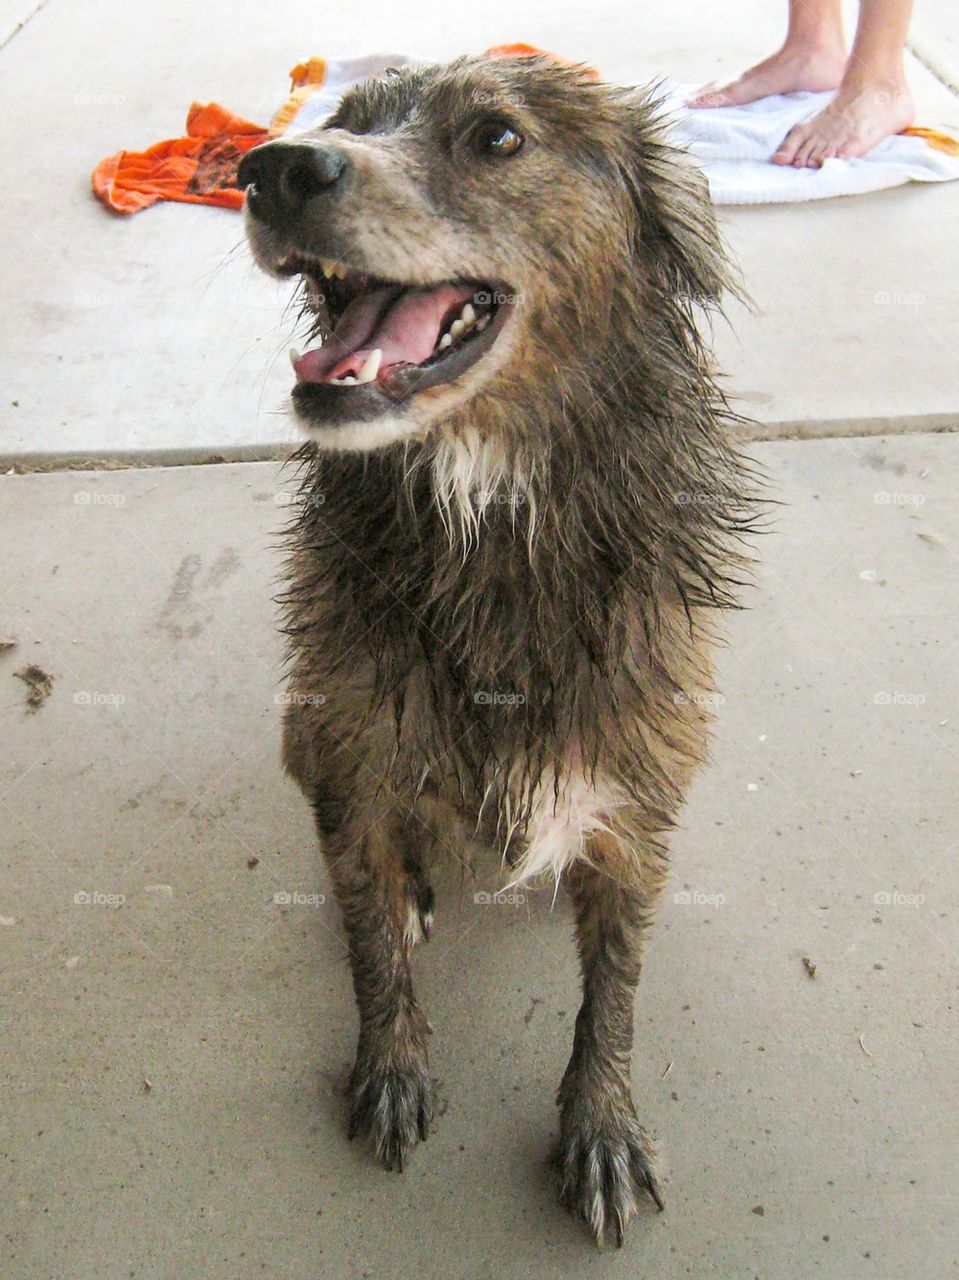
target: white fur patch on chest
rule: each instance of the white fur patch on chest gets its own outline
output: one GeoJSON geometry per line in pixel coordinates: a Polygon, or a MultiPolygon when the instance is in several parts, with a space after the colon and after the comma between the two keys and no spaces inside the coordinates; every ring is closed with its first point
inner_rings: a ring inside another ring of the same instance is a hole
{"type": "Polygon", "coordinates": [[[514,521],[520,512],[526,521],[533,515],[528,509],[530,498],[528,479],[516,471],[497,444],[482,438],[472,430],[442,441],[432,460],[432,479],[438,510],[450,536],[457,535],[467,549],[478,538],[480,525],[493,505],[506,504],[514,521]]]}
{"type": "Polygon", "coordinates": [[[564,868],[583,856],[588,837],[599,832],[615,834],[609,823],[616,811],[629,801],[625,792],[613,782],[597,777],[594,782],[575,774],[562,783],[557,797],[552,783],[537,788],[530,820],[526,829],[526,848],[506,889],[527,883],[548,873],[558,883],[564,868]]]}

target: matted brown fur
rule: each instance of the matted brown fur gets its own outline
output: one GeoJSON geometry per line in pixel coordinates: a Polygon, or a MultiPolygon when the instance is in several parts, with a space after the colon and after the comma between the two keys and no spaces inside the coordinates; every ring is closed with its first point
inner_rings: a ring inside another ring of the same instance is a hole
{"type": "Polygon", "coordinates": [[[292,656],[283,761],[312,805],[347,929],[361,1027],[351,1085],[351,1133],[364,1133],[391,1168],[429,1127],[430,1106],[424,1018],[413,993],[409,953],[433,920],[428,859],[481,841],[504,857],[508,880],[552,871],[566,883],[575,910],[584,989],[570,1062],[560,1089],[559,1180],[563,1199],[600,1237],[609,1229],[619,1241],[643,1188],[662,1206],[648,1139],[635,1116],[629,1080],[633,1009],[643,939],[666,876],[666,843],[692,770],[704,759],[711,695],[712,618],[735,603],[741,560],[737,547],[752,510],[742,465],[726,439],[730,417],[700,334],[698,312],[719,302],[726,271],[702,176],[666,143],[650,95],[594,83],[583,71],[538,59],[472,59],[389,75],[349,93],[329,126],[304,142],[340,147],[352,165],[348,188],[315,201],[294,228],[250,217],[253,248],[268,269],[289,246],[358,263],[383,278],[420,283],[466,278],[508,283],[517,301],[501,339],[456,385],[422,392],[397,409],[393,438],[366,449],[361,422],[341,437],[299,404],[315,443],[305,445],[284,602],[292,656]],[[524,137],[525,147],[509,161],[478,159],[460,140],[491,111],[524,137]]]}

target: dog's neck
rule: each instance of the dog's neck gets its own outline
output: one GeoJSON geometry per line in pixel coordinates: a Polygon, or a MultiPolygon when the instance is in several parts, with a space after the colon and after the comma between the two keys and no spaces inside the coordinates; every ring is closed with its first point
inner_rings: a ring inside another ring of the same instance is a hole
{"type": "Polygon", "coordinates": [[[403,597],[415,611],[418,595],[429,601],[494,593],[496,581],[518,599],[548,593],[556,581],[581,582],[583,599],[566,603],[592,613],[592,594],[600,582],[637,601],[655,595],[667,579],[687,604],[729,604],[735,594],[726,578],[743,516],[742,472],[724,437],[728,410],[695,349],[686,352],[649,322],[646,340],[623,334],[603,362],[591,360],[522,363],[522,376],[498,383],[495,394],[479,394],[462,413],[439,425],[426,438],[363,454],[310,450],[305,533],[315,550],[351,548],[356,560],[337,566],[337,573],[357,577],[357,590],[403,597]]]}
{"type": "Polygon", "coordinates": [[[534,484],[535,464],[510,453],[501,442],[484,438],[474,426],[468,425],[457,433],[443,435],[432,448],[428,465],[431,486],[436,508],[452,544],[459,544],[465,555],[476,544],[491,513],[508,514],[514,529],[525,529],[526,545],[530,545],[534,534],[537,508],[534,484]]]}

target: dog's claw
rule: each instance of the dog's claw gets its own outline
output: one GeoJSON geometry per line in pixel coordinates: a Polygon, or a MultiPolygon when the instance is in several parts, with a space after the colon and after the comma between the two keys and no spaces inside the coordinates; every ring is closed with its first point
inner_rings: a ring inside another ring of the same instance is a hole
{"type": "Polygon", "coordinates": [[[432,1109],[431,1104],[432,1086],[424,1064],[414,1061],[402,1067],[380,1065],[358,1059],[350,1080],[350,1115],[347,1132],[350,1141],[360,1133],[367,1137],[377,1157],[386,1169],[403,1173],[406,1153],[418,1142],[427,1138],[432,1109]]]}
{"type": "Polygon", "coordinates": [[[653,1153],[649,1138],[634,1117],[628,1114],[614,1114],[604,1123],[597,1125],[584,1122],[578,1125],[569,1118],[563,1123],[557,1159],[560,1198],[569,1210],[583,1219],[591,1229],[597,1247],[602,1248],[607,1231],[615,1238],[617,1247],[622,1247],[627,1227],[638,1208],[637,1193],[648,1192],[660,1212],[664,1209],[663,1197],[653,1166],[653,1153]]]}
{"type": "Polygon", "coordinates": [[[658,1212],[665,1212],[665,1203],[656,1177],[652,1170],[647,1170],[646,1177],[646,1189],[650,1195],[657,1207],[658,1212]]]}

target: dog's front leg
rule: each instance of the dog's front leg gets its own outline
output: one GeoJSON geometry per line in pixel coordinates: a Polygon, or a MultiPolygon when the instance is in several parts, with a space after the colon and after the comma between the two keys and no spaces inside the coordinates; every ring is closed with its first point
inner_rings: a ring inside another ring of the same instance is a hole
{"type": "Polygon", "coordinates": [[[647,1190],[661,1210],[664,1206],[654,1170],[652,1146],[635,1113],[630,1086],[634,997],[640,973],[643,936],[651,918],[663,877],[664,861],[659,853],[642,856],[625,851],[618,838],[605,833],[591,838],[587,852],[592,865],[577,860],[565,874],[575,910],[583,983],[583,1001],[576,1020],[573,1052],[557,1096],[561,1111],[560,1140],[557,1162],[563,1202],[586,1220],[600,1244],[609,1226],[621,1246],[625,1228],[636,1209],[636,1191],[647,1190]]]}
{"type": "Polygon", "coordinates": [[[421,931],[413,922],[423,921],[433,902],[422,903],[422,888],[412,876],[405,825],[392,813],[371,815],[368,810],[361,816],[341,822],[335,831],[321,829],[328,866],[343,914],[360,1023],[356,1060],[349,1080],[349,1136],[366,1135],[384,1166],[402,1171],[405,1152],[427,1135],[431,1113],[431,1088],[427,1065],[426,1036],[430,1026],[415,1000],[409,962],[412,945],[421,931]]]}

